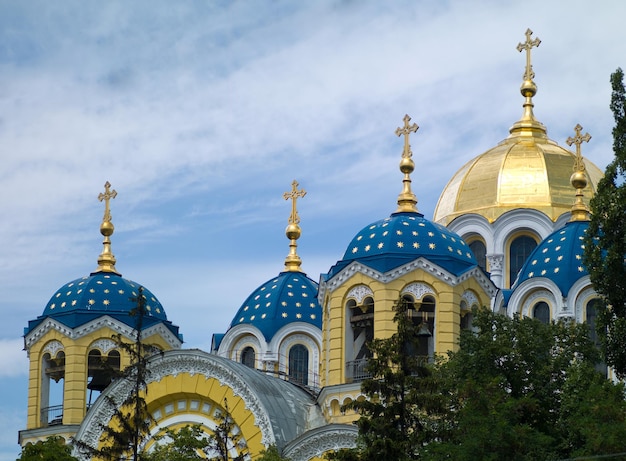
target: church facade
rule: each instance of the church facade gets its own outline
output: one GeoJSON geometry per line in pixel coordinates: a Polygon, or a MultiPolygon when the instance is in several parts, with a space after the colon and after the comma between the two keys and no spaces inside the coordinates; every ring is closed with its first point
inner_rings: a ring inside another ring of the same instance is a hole
{"type": "Polygon", "coordinates": [[[146,302],[147,315],[141,331],[145,342],[155,346],[159,352],[150,357],[146,399],[153,421],[151,435],[195,423],[211,434],[226,411],[232,417],[236,442],[230,448],[231,455],[253,460],[267,447],[275,444],[283,455],[295,461],[318,461],[327,451],[354,446],[357,434],[354,413],[341,411],[344,404],[364,397],[359,384],[367,377],[368,341],[394,334],[393,307],[401,297],[409,302],[411,319],[420,326],[420,356],[427,360],[456,348],[461,330],[472,327],[471,309],[485,307],[509,315],[521,314],[547,321],[566,318],[593,323],[597,298],[582,262],[582,238],[589,221],[588,203],[602,172],[581,154],[581,144],[589,139],[578,126],[567,144],[576,146],[574,153],[549,138],[545,126],[534,117],[532,100],[536,90],[529,52],[538,42],[527,30],[526,41],[517,47],[528,55],[521,92],[524,99],[522,117],[511,127],[507,138],[458,169],[441,193],[432,221],[420,214],[410,178],[414,168],[409,137],[419,129],[407,114],[396,133],[405,142],[400,163],[402,182],[396,208],[390,215],[359,229],[339,260],[315,281],[302,272],[296,245],[301,233],[296,201],[306,194],[295,180],[284,196],[292,205],[286,233],[290,246],[284,270],[262,284],[243,301],[226,333],[214,334],[210,352],[183,348],[181,335],[152,291],[118,274],[110,242],[114,231],[109,206],[116,193],[108,183],[99,198],[106,206],[101,228],[103,244],[96,271],[64,285],[52,295],[41,316],[27,323],[24,338],[30,364],[27,427],[18,434],[22,446],[56,434],[97,448],[102,442],[102,426],[110,423],[115,409],[111,402],[121,402],[132,390],[132,383],[124,379],[112,380],[105,370],[128,367],[131,358],[112,341],[113,334],[132,342],[136,324],[130,314],[141,295],[146,302]],[[50,395],[61,385],[62,405],[51,405],[50,395]]]}

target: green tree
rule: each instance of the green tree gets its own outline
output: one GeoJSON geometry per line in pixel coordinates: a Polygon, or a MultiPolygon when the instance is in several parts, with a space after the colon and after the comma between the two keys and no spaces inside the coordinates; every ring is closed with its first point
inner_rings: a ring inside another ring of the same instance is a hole
{"type": "Polygon", "coordinates": [[[146,305],[146,298],[143,292],[143,287],[139,287],[137,297],[131,299],[136,303],[136,307],[130,311],[129,315],[135,317],[134,342],[126,342],[121,335],[113,335],[114,342],[129,355],[131,365],[122,371],[112,370],[117,379],[127,379],[132,381],[133,385],[131,391],[124,401],[118,402],[112,397],[106,396],[114,411],[110,424],[101,424],[103,445],[100,449],[92,447],[82,442],[75,441],[79,449],[97,459],[116,461],[121,459],[142,460],[141,446],[149,436],[150,425],[153,421],[152,417],[148,410],[144,396],[147,391],[146,381],[149,376],[148,361],[147,357],[156,351],[154,346],[145,344],[142,336],[144,318],[147,314],[146,305]]]}
{"type": "Polygon", "coordinates": [[[177,430],[166,429],[164,436],[159,437],[161,443],[157,443],[151,452],[144,454],[143,461],[200,461],[206,459],[200,454],[207,447],[207,439],[200,425],[188,425],[177,430]]]}
{"type": "Polygon", "coordinates": [[[372,340],[368,346],[372,354],[366,368],[372,377],[362,382],[361,388],[368,398],[351,402],[344,408],[355,410],[361,415],[357,422],[359,433],[358,439],[359,449],[355,451],[346,450],[328,455],[330,459],[345,460],[362,459],[366,460],[383,459],[390,461],[399,461],[419,459],[420,448],[437,436],[436,428],[432,422],[432,415],[440,411],[441,399],[424,358],[416,354],[419,348],[421,320],[411,303],[401,297],[394,307],[397,330],[390,338],[372,340]]]}
{"type": "Polygon", "coordinates": [[[28,444],[23,448],[20,456],[16,461],[77,461],[71,454],[71,447],[65,444],[64,439],[58,436],[51,436],[45,440],[32,444],[28,444]]]}
{"type": "Polygon", "coordinates": [[[208,436],[206,446],[203,451],[207,454],[209,460],[214,461],[243,461],[246,455],[245,450],[235,457],[231,459],[229,451],[232,447],[237,447],[242,438],[241,431],[235,432],[235,423],[229,411],[227,400],[224,398],[224,410],[219,413],[216,427],[212,434],[208,436]]]}
{"type": "Polygon", "coordinates": [[[600,355],[592,342],[586,325],[569,322],[546,324],[530,318],[511,318],[484,310],[475,313],[473,324],[476,332],[462,331],[459,350],[440,363],[434,373],[440,375],[441,391],[447,400],[447,411],[441,412],[441,427],[445,428],[443,436],[423,448],[423,459],[434,460],[535,460],[566,459],[574,456],[595,455],[622,452],[626,438],[626,406],[623,386],[614,384],[594,370],[600,355]]]}
{"type": "Polygon", "coordinates": [[[626,210],[626,94],[623,81],[623,71],[619,68],[611,75],[612,95],[610,106],[616,123],[613,129],[613,139],[614,160],[607,166],[604,177],[599,181],[596,194],[590,201],[592,215],[585,241],[584,261],[595,289],[604,298],[605,306],[597,310],[597,323],[601,347],[607,364],[611,366],[620,377],[626,377],[626,210]]]}

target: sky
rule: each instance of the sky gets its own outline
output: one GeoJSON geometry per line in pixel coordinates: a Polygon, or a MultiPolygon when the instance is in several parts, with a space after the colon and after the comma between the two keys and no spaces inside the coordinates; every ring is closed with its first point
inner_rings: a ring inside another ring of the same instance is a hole
{"type": "Polygon", "coordinates": [[[283,270],[289,243],[284,233],[292,206],[282,198],[295,178],[308,194],[297,202],[303,235],[297,243],[303,271],[316,282],[341,256],[358,230],[394,212],[403,181],[398,166],[404,142],[393,133],[408,113],[421,128],[410,138],[416,169],[412,176],[419,211],[431,219],[440,193],[456,170],[506,137],[510,126],[521,117],[523,99],[519,92],[526,57],[515,49],[529,27],[543,43],[531,52],[538,92],[534,99],[536,117],[547,126],[549,136],[563,146],[578,122],[592,137],[582,153],[602,169],[613,159],[609,74],[626,63],[626,2],[581,0],[505,2],[498,0],[453,1],[393,0],[388,2],[347,0],[291,1],[168,1],[0,0],[0,289],[0,460],[18,457],[17,430],[25,428],[28,359],[23,347],[23,328],[38,316],[59,287],[94,270],[103,245],[99,229],[105,207],[96,199],[108,180],[119,195],[110,203],[115,232],[111,239],[119,273],[149,288],[163,304],[170,320],[181,328],[187,347],[209,350],[213,333],[224,333],[242,302],[254,289],[283,270]]]}

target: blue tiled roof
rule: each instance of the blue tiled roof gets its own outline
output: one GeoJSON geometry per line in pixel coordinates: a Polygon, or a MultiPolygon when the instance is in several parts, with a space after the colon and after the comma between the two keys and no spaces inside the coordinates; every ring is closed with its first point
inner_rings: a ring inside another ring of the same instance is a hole
{"type": "Polygon", "coordinates": [[[540,243],[531,254],[520,271],[512,289],[514,290],[522,283],[532,278],[543,277],[552,280],[559,288],[563,296],[567,296],[570,289],[577,280],[588,275],[587,271],[582,262],[584,247],[583,240],[589,224],[587,221],[576,221],[568,223],[562,228],[555,231],[540,243]]]}
{"type": "Polygon", "coordinates": [[[445,269],[455,275],[459,275],[477,264],[475,257],[469,247],[461,237],[444,227],[425,219],[422,214],[411,212],[401,212],[367,226],[360,231],[352,240],[346,250],[342,260],[337,263],[330,271],[326,278],[331,277],[353,261],[359,262],[381,272],[385,272],[400,266],[418,258],[423,257],[445,269]]]}
{"type": "Polygon", "coordinates": [[[276,332],[285,325],[294,322],[305,322],[321,328],[322,318],[322,310],[317,301],[318,284],[301,272],[285,271],[258,287],[244,302],[233,319],[231,327],[243,324],[254,325],[262,332],[266,340],[270,341],[276,332]]]}
{"type": "MultiPolygon", "coordinates": [[[[47,318],[53,318],[71,328],[75,328],[104,315],[108,315],[132,327],[136,325],[136,319],[129,314],[138,305],[134,299],[138,296],[140,284],[110,272],[98,272],[85,277],[71,281],[57,290],[45,307],[43,314],[35,320],[31,321],[25,330],[26,334],[47,318]]],[[[148,288],[142,287],[146,303],[147,316],[143,319],[144,329],[160,322],[165,323],[171,331],[179,337],[178,328],[168,321],[163,306],[148,288]]]]}

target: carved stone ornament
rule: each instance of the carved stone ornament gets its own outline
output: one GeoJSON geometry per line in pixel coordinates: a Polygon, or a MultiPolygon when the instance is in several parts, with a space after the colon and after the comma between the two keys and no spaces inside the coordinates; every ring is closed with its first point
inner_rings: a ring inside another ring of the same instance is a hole
{"type": "Polygon", "coordinates": [[[428,285],[424,283],[412,283],[403,288],[402,294],[408,293],[412,295],[416,301],[422,299],[424,295],[430,294],[434,296],[435,294],[434,290],[428,285]]]}
{"type": "Polygon", "coordinates": [[[477,297],[473,291],[467,290],[462,294],[462,300],[464,300],[467,304],[468,308],[471,308],[475,306],[480,307],[478,298],[477,297]]]}
{"type": "Polygon", "coordinates": [[[46,344],[42,352],[45,354],[45,353],[49,353],[51,358],[55,358],[56,357],[58,352],[64,349],[64,347],[62,343],[61,342],[57,340],[53,340],[46,344]]]}
{"type": "MultiPolygon", "coordinates": [[[[187,351],[170,351],[161,356],[155,356],[150,359],[149,364],[150,375],[147,379],[148,386],[168,376],[176,376],[183,373],[203,375],[206,379],[215,378],[223,385],[232,389],[233,393],[244,401],[246,407],[254,416],[255,423],[262,432],[262,443],[266,446],[276,443],[272,425],[268,415],[265,411],[261,402],[242,378],[228,367],[229,360],[197,351],[187,351]]],[[[133,388],[133,375],[126,378],[118,380],[105,390],[103,394],[107,398],[100,398],[88,412],[80,427],[75,438],[92,447],[98,447],[103,432],[102,428],[109,424],[114,412],[113,402],[122,402],[129,396],[133,388]]],[[[82,461],[89,461],[89,456],[75,448],[73,455],[82,461]]]]}
{"type": "Polygon", "coordinates": [[[356,426],[340,425],[332,425],[316,430],[310,431],[287,446],[283,452],[283,455],[292,461],[307,461],[314,458],[321,458],[323,454],[332,450],[337,450],[345,448],[352,448],[356,447],[356,441],[358,433],[356,426]]]}
{"type": "Polygon", "coordinates": [[[363,299],[368,296],[373,296],[373,292],[368,286],[364,285],[357,285],[350,290],[347,295],[347,299],[354,299],[358,304],[362,304],[363,299]]]}
{"type": "Polygon", "coordinates": [[[107,355],[109,351],[110,351],[116,348],[116,343],[110,339],[104,338],[97,340],[91,344],[90,349],[98,349],[103,355],[107,355]]]}
{"type": "Polygon", "coordinates": [[[504,261],[504,255],[502,254],[494,254],[490,255],[487,255],[487,257],[491,270],[502,270],[504,261]]]}

